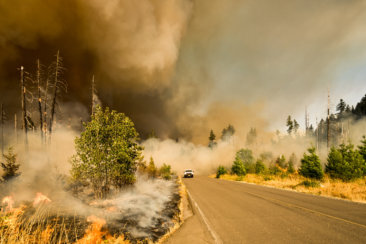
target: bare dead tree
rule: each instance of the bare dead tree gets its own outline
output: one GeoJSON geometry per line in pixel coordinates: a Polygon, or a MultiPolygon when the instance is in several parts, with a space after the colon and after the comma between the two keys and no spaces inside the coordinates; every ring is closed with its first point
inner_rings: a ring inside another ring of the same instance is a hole
{"type": "Polygon", "coordinates": [[[38,58],[37,63],[37,81],[38,99],[38,107],[40,119],[40,127],[41,141],[43,137],[43,122],[42,105],[41,88],[41,72],[40,61],[38,58]]]}
{"type": "Polygon", "coordinates": [[[17,115],[15,112],[14,117],[14,135],[16,139],[16,143],[18,143],[18,138],[17,123],[17,115]]]}
{"type": "Polygon", "coordinates": [[[51,116],[49,126],[49,136],[51,136],[52,132],[52,126],[53,126],[56,109],[57,102],[57,98],[59,91],[62,87],[65,91],[67,89],[66,84],[66,83],[61,80],[61,76],[63,72],[64,69],[62,63],[62,59],[60,56],[59,51],[58,51],[56,56],[56,60],[51,67],[53,71],[54,79],[54,90],[52,99],[51,110],[51,116]]]}
{"type": "Polygon", "coordinates": [[[22,65],[20,69],[21,73],[21,101],[22,109],[23,125],[23,129],[25,133],[25,143],[27,146],[28,142],[28,131],[27,116],[26,99],[26,89],[24,79],[24,68],[22,65]]]}

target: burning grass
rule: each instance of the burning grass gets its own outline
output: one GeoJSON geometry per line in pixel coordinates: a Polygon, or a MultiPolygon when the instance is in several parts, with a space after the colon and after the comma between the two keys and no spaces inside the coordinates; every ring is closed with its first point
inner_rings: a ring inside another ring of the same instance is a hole
{"type": "Polygon", "coordinates": [[[15,196],[4,196],[1,203],[0,222],[0,244],[5,243],[75,243],[79,244],[100,243],[148,243],[157,242],[175,226],[175,222],[179,221],[179,205],[180,201],[179,186],[173,182],[168,182],[160,180],[154,180],[146,183],[110,199],[94,201],[90,201],[83,212],[65,203],[37,192],[33,200],[18,202],[15,196]],[[148,185],[153,185],[154,191],[149,191],[148,185]],[[85,213],[91,213],[88,217],[85,213]]]}
{"type": "Polygon", "coordinates": [[[331,179],[327,176],[321,181],[312,181],[297,174],[281,175],[266,175],[248,174],[242,177],[234,175],[224,174],[220,178],[225,180],[240,181],[279,188],[293,190],[300,192],[318,195],[334,197],[351,200],[351,201],[362,202],[366,203],[366,178],[360,179],[350,182],[345,182],[338,180],[331,179]]]}

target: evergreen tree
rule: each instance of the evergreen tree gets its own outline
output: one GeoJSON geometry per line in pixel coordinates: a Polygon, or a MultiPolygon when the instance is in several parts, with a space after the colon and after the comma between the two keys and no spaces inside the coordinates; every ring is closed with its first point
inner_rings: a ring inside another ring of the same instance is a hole
{"type": "Polygon", "coordinates": [[[266,171],[266,167],[264,163],[260,160],[257,160],[256,164],[255,165],[255,173],[258,174],[264,173],[266,171]]]}
{"type": "Polygon", "coordinates": [[[342,98],[341,100],[340,98],[340,102],[337,104],[336,109],[340,114],[341,114],[346,111],[347,107],[347,105],[342,98]]]}
{"type": "Polygon", "coordinates": [[[361,100],[359,103],[358,102],[356,106],[353,110],[352,108],[354,114],[360,117],[366,115],[366,94],[361,100]]]}
{"type": "Polygon", "coordinates": [[[297,121],[295,119],[293,122],[293,129],[295,133],[297,133],[299,128],[299,125],[297,121]]]}
{"type": "Polygon", "coordinates": [[[247,173],[254,173],[255,171],[255,166],[254,164],[255,160],[252,151],[249,149],[240,149],[236,154],[235,161],[238,161],[242,162],[245,167],[247,173]]]}
{"type": "Polygon", "coordinates": [[[308,154],[304,153],[304,155],[302,159],[301,160],[301,166],[299,170],[299,174],[305,177],[316,179],[322,179],[324,176],[323,170],[318,156],[315,151],[315,147],[312,147],[308,149],[308,154]]]}
{"type": "Polygon", "coordinates": [[[354,149],[354,145],[350,144],[346,145],[342,144],[337,148],[332,147],[329,153],[326,168],[326,172],[333,178],[338,178],[344,181],[348,181],[353,179],[360,178],[364,175],[365,168],[366,166],[365,161],[360,152],[354,149]]]}
{"type": "Polygon", "coordinates": [[[287,119],[287,121],[286,125],[288,128],[287,130],[288,134],[291,134],[294,128],[294,126],[291,116],[289,115],[287,119]]]}
{"type": "Polygon", "coordinates": [[[1,166],[4,172],[2,177],[3,177],[4,180],[9,180],[19,175],[18,171],[20,166],[21,165],[17,163],[17,155],[13,152],[13,148],[11,146],[8,150],[7,154],[4,154],[3,156],[5,160],[5,161],[1,163],[1,166]]]}
{"type": "Polygon", "coordinates": [[[232,173],[237,175],[240,176],[244,176],[246,174],[246,170],[244,165],[242,161],[238,160],[235,160],[233,163],[231,170],[232,173]]]}
{"type": "Polygon", "coordinates": [[[216,136],[213,131],[212,129],[210,132],[209,138],[209,142],[208,147],[212,148],[216,146],[217,144],[216,140],[215,142],[216,136]]]}
{"type": "Polygon", "coordinates": [[[157,172],[158,170],[156,166],[155,165],[154,160],[151,156],[150,159],[150,161],[148,166],[147,167],[147,172],[149,176],[149,177],[153,178],[157,177],[157,172]]]}

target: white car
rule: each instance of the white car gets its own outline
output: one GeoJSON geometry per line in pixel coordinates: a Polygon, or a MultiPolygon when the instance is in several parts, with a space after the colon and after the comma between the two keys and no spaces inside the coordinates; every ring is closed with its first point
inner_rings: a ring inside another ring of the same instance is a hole
{"type": "Polygon", "coordinates": [[[189,169],[188,169],[186,170],[185,170],[184,174],[184,178],[193,178],[194,177],[194,173],[193,170],[189,169]]]}

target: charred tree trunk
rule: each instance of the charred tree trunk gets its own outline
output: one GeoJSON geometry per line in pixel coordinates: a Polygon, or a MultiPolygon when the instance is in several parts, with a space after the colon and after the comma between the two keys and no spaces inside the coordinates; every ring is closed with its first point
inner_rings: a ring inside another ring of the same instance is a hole
{"type": "Polygon", "coordinates": [[[47,77],[45,91],[44,105],[43,114],[44,112],[43,119],[43,132],[45,136],[44,137],[44,138],[46,142],[47,134],[47,111],[48,95],[49,80],[47,77]]]}
{"type": "Polygon", "coordinates": [[[1,104],[1,142],[2,146],[1,151],[2,149],[1,153],[2,158],[4,154],[4,111],[3,104],[1,104]]]}
{"type": "Polygon", "coordinates": [[[94,76],[93,74],[92,81],[92,94],[91,98],[92,98],[91,104],[92,102],[91,107],[91,111],[92,111],[91,115],[93,115],[95,111],[95,83],[94,76]]]}
{"type": "Polygon", "coordinates": [[[28,130],[27,117],[26,100],[26,91],[24,79],[24,68],[25,67],[21,66],[21,100],[22,110],[23,124],[23,128],[25,135],[25,143],[27,146],[28,142],[28,130]]]}
{"type": "Polygon", "coordinates": [[[40,118],[40,127],[41,141],[43,138],[43,124],[42,107],[41,89],[40,81],[41,79],[40,62],[38,58],[37,63],[37,77],[38,95],[38,106],[40,118]]]}
{"type": "Polygon", "coordinates": [[[14,117],[14,135],[16,139],[16,143],[18,143],[18,138],[17,123],[17,115],[15,112],[14,117]]]}
{"type": "Polygon", "coordinates": [[[49,127],[49,133],[51,137],[52,131],[52,127],[54,119],[55,113],[56,102],[58,90],[58,84],[60,65],[60,59],[59,52],[58,50],[56,58],[55,75],[54,88],[54,92],[52,100],[51,111],[51,117],[49,127]]]}

